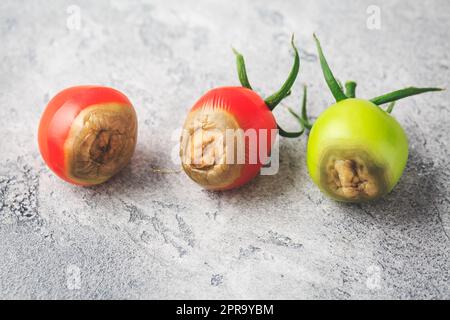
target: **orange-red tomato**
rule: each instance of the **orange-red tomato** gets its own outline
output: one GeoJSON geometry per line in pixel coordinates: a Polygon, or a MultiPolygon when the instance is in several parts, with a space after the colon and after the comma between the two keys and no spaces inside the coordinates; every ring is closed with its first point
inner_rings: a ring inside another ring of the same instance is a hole
{"type": "Polygon", "coordinates": [[[48,104],[41,118],[38,134],[38,141],[41,154],[45,162],[53,172],[66,181],[74,184],[87,186],[102,183],[122,169],[130,160],[135,148],[137,135],[137,120],[135,111],[131,103],[125,95],[112,88],[97,86],[76,86],[64,90],[57,94],[48,104]]]}
{"type": "Polygon", "coordinates": [[[184,170],[192,179],[207,189],[216,190],[224,190],[236,188],[244,184],[257,175],[263,164],[264,158],[270,154],[272,142],[272,129],[277,129],[277,124],[273,115],[263,99],[252,90],[242,87],[223,87],[210,90],[197,101],[190,111],[184,125],[180,153],[184,170]],[[255,132],[252,143],[255,149],[249,151],[251,134],[246,136],[245,147],[245,163],[238,163],[236,155],[230,148],[236,148],[237,142],[233,147],[220,139],[226,137],[226,130],[240,130],[245,134],[249,129],[255,132]],[[266,153],[262,159],[259,155],[260,140],[266,138],[266,153]],[[234,163],[227,163],[227,154],[230,150],[235,157],[234,163]],[[196,164],[193,158],[195,150],[199,151],[200,158],[196,164]],[[217,143],[223,144],[223,152],[217,154],[217,143]],[[250,161],[251,153],[255,156],[255,161],[250,161]],[[261,129],[265,130],[266,135],[259,134],[261,129]]]}
{"type": "Polygon", "coordinates": [[[210,190],[226,190],[239,187],[246,183],[256,176],[264,163],[268,160],[277,132],[282,136],[291,138],[300,136],[305,129],[295,132],[286,132],[279,127],[271,111],[283,100],[288,96],[299,72],[300,62],[299,55],[292,36],[291,43],[294,53],[294,63],[287,79],[279,90],[264,100],[252,89],[248,79],[244,59],[240,53],[234,49],[239,79],[243,87],[224,87],[213,89],[201,97],[189,112],[184,124],[181,139],[180,153],[183,169],[190,178],[203,187],[210,190]]]}

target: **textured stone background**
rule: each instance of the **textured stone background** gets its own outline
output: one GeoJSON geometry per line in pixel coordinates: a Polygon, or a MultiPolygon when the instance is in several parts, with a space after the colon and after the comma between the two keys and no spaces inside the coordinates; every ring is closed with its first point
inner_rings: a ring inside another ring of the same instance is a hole
{"type": "MultiPolygon", "coordinates": [[[[252,83],[264,96],[279,88],[292,64],[289,36],[294,31],[301,50],[301,72],[295,91],[285,104],[299,105],[302,82],[310,87],[310,112],[315,117],[333,101],[320,72],[311,33],[318,32],[334,72],[343,80],[352,79],[359,81],[359,96],[370,97],[409,85],[447,87],[450,76],[450,3],[446,1],[182,1],[0,1],[0,298],[302,298],[450,298],[449,273],[450,256],[449,91],[410,98],[399,103],[393,114],[406,129],[410,140],[410,157],[404,176],[391,194],[379,202],[362,205],[339,204],[324,197],[310,181],[304,164],[306,139],[281,140],[281,162],[279,175],[259,177],[239,190],[219,194],[202,190],[183,174],[154,174],[152,167],[178,168],[170,159],[178,139],[173,133],[181,125],[188,109],[202,93],[215,86],[238,85],[231,44],[245,54],[252,83]],[[91,188],[76,188],[59,180],[44,165],[37,149],[36,136],[39,117],[49,99],[64,87],[79,84],[100,84],[116,87],[131,97],[139,117],[139,141],[133,161],[122,173],[104,185],[91,188]],[[366,9],[371,3],[381,7],[381,30],[368,30],[366,9]],[[80,28],[73,28],[73,3],[80,9],[80,28]]],[[[287,130],[297,128],[282,106],[275,113],[287,130]]]]}

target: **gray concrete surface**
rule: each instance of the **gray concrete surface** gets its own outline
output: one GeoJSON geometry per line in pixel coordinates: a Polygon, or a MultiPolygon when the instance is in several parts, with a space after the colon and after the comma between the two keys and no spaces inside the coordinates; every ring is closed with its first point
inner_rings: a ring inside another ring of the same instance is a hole
{"type": "MultiPolygon", "coordinates": [[[[223,193],[206,192],[189,180],[185,174],[157,174],[151,168],[178,168],[170,159],[177,142],[172,133],[180,127],[189,108],[203,92],[215,86],[238,85],[231,44],[246,55],[250,79],[258,91],[267,95],[278,88],[291,68],[292,56],[289,46],[290,33],[295,32],[301,55],[301,73],[294,92],[284,105],[299,105],[301,84],[310,86],[310,112],[315,117],[333,101],[319,70],[312,34],[317,31],[335,73],[343,80],[358,80],[358,95],[367,98],[409,85],[448,87],[450,60],[450,3],[446,1],[178,1],[2,1],[0,8],[0,298],[97,298],[153,298],[237,298],[291,299],[308,298],[355,299],[376,298],[450,298],[449,275],[450,254],[449,91],[415,97],[400,102],[393,113],[406,130],[410,141],[410,156],[405,173],[396,189],[382,201],[363,205],[340,204],[324,197],[309,179],[304,162],[306,139],[281,140],[281,163],[278,175],[259,177],[239,190],[223,193]],[[115,87],[130,96],[139,116],[139,140],[133,162],[115,178],[99,187],[81,188],[64,183],[46,168],[37,149],[37,126],[42,111],[48,100],[62,88],[78,84],[101,84],[115,87]],[[367,28],[368,8],[372,3],[380,7],[380,30],[367,28]]],[[[297,128],[282,106],[274,113],[287,129],[297,128]]]]}

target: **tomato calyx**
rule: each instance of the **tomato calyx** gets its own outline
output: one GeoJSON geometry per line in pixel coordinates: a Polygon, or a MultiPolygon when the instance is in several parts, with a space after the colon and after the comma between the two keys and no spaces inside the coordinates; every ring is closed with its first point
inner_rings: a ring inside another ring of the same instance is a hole
{"type": "Polygon", "coordinates": [[[236,62],[238,74],[239,79],[242,86],[251,90],[253,90],[249,82],[245,64],[244,56],[240,53],[234,48],[232,48],[232,50],[236,57],[236,62]]]}
{"type": "MultiPolygon", "coordinates": [[[[356,98],[356,91],[357,83],[353,80],[345,82],[345,90],[342,84],[334,75],[324,55],[320,42],[315,34],[313,36],[317,47],[320,63],[325,80],[333,96],[337,102],[348,99],[356,98]]],[[[420,88],[418,87],[408,87],[403,89],[397,90],[368,100],[378,106],[389,103],[385,110],[388,114],[393,111],[396,101],[410,96],[417,95],[422,93],[440,91],[445,90],[441,88],[431,87],[420,88]]],[[[288,108],[289,112],[294,116],[303,128],[310,130],[312,126],[307,117],[306,112],[306,86],[304,89],[304,96],[302,104],[301,114],[296,113],[292,108],[288,108]]]]}
{"type": "MultiPolygon", "coordinates": [[[[294,35],[292,35],[291,40],[291,45],[294,51],[294,63],[289,74],[287,79],[278,91],[267,97],[264,101],[267,106],[272,112],[280,102],[291,94],[291,89],[296,79],[299,72],[300,66],[300,60],[298,50],[295,44],[294,39],[294,35]]],[[[233,51],[236,57],[236,62],[238,75],[241,85],[246,88],[253,90],[253,89],[249,82],[244,59],[243,55],[236,50],[237,49],[232,48],[233,51]]],[[[277,122],[277,127],[281,136],[289,138],[295,138],[301,136],[305,130],[305,126],[301,126],[301,130],[296,132],[289,132],[282,129],[277,122]]]]}
{"type": "MultiPolygon", "coordinates": [[[[348,81],[345,86],[346,92],[344,93],[343,87],[333,74],[324,55],[321,45],[316,35],[312,34],[316,43],[321,66],[326,82],[336,101],[337,102],[350,98],[355,98],[355,94],[356,82],[352,81],[348,81]]],[[[411,96],[423,93],[437,91],[441,91],[444,89],[433,87],[427,87],[423,88],[413,87],[408,87],[403,89],[398,90],[373,98],[368,100],[378,106],[388,103],[392,103],[387,107],[386,112],[391,113],[394,107],[395,101],[411,96]]]]}
{"type": "Polygon", "coordinates": [[[291,107],[288,107],[288,111],[298,120],[303,129],[306,129],[311,130],[311,129],[313,125],[308,118],[306,106],[307,106],[307,88],[308,87],[304,86],[303,91],[303,96],[301,108],[301,113],[299,114],[294,111],[291,107]]]}
{"type": "Polygon", "coordinates": [[[445,90],[441,88],[432,88],[434,87],[426,88],[409,87],[407,88],[406,88],[395,91],[370,99],[370,101],[377,105],[379,105],[391,102],[391,103],[403,98],[427,92],[440,91],[445,90]]]}
{"type": "Polygon", "coordinates": [[[345,84],[345,95],[349,98],[355,98],[356,96],[355,92],[356,90],[357,83],[354,81],[347,81],[345,84]]]}

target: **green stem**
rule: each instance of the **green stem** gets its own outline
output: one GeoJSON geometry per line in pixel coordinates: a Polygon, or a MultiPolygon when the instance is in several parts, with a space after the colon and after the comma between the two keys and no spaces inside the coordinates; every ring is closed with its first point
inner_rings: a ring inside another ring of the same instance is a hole
{"type": "Polygon", "coordinates": [[[268,97],[265,101],[266,105],[268,106],[270,110],[273,110],[284,98],[290,94],[290,90],[294,83],[298,74],[300,66],[300,61],[299,54],[294,42],[294,35],[292,35],[291,44],[294,50],[295,55],[294,60],[294,64],[289,75],[287,79],[280,89],[275,93],[268,97]]]}
{"type": "Polygon", "coordinates": [[[249,82],[248,78],[244,59],[243,55],[233,48],[232,49],[233,51],[236,56],[236,62],[238,74],[239,79],[242,86],[251,90],[252,90],[252,88],[249,82]]]}
{"type": "Polygon", "coordinates": [[[395,101],[394,101],[392,102],[388,105],[388,106],[386,110],[387,113],[391,113],[392,112],[395,105],[395,101]]]}
{"type": "Polygon", "coordinates": [[[301,115],[297,114],[292,108],[288,108],[288,110],[299,122],[303,128],[308,128],[306,129],[311,130],[312,126],[313,126],[309,121],[307,114],[307,108],[306,110],[307,100],[307,88],[308,87],[304,86],[303,97],[301,109],[301,115]]]}
{"type": "Polygon", "coordinates": [[[312,127],[312,126],[308,124],[305,120],[296,113],[292,108],[288,107],[288,111],[297,119],[302,126],[302,127],[306,128],[310,130],[312,127]]]}
{"type": "Polygon", "coordinates": [[[320,61],[321,67],[326,81],[328,86],[330,89],[336,101],[340,101],[346,99],[347,99],[347,97],[344,93],[335,77],[334,76],[325,58],[319,41],[316,35],[314,34],[314,38],[316,43],[320,61]]]}
{"type": "Polygon", "coordinates": [[[385,104],[386,103],[396,101],[403,98],[423,93],[428,92],[437,91],[441,91],[444,89],[438,88],[423,88],[409,87],[407,88],[391,92],[387,94],[382,95],[372,99],[370,99],[370,101],[377,105],[385,104]]]}
{"type": "Polygon", "coordinates": [[[277,125],[279,132],[280,136],[288,138],[294,138],[298,137],[302,135],[304,131],[304,128],[297,132],[288,132],[284,130],[278,125],[277,125]]]}
{"type": "Polygon", "coordinates": [[[308,124],[307,108],[306,110],[307,100],[307,88],[306,84],[303,88],[303,96],[301,112],[301,116],[308,124]]]}
{"type": "Polygon", "coordinates": [[[279,132],[281,136],[291,138],[299,137],[305,130],[305,128],[309,130],[312,128],[312,124],[310,124],[308,119],[306,106],[307,104],[307,88],[308,87],[304,86],[303,93],[303,97],[301,111],[301,117],[290,108],[288,108],[289,112],[298,120],[302,128],[301,131],[297,132],[287,132],[285,131],[278,125],[279,132]]]}
{"type": "Polygon", "coordinates": [[[341,81],[337,78],[336,77],[336,82],[337,82],[341,91],[344,92],[344,86],[343,86],[341,81]]]}
{"type": "Polygon", "coordinates": [[[356,82],[352,81],[347,81],[345,84],[346,92],[347,93],[345,93],[348,98],[355,98],[355,94],[356,86],[357,86],[356,82]]]}

